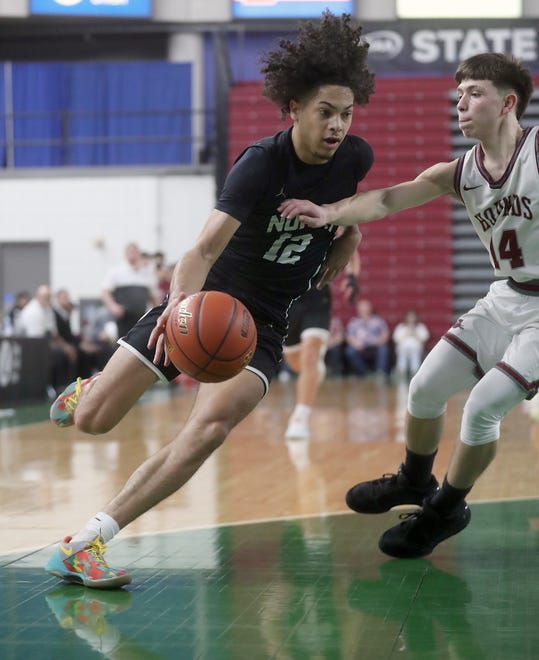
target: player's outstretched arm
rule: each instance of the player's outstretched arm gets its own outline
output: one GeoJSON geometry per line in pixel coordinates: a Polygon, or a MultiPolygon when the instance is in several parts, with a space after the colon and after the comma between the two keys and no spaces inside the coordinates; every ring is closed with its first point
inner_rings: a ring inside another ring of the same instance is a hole
{"type": "Polygon", "coordinates": [[[374,221],[401,210],[418,206],[444,194],[454,194],[453,181],[457,160],[450,163],[440,163],[422,172],[416,179],[385,188],[361,193],[328,205],[319,206],[307,200],[290,199],[283,202],[278,209],[283,217],[296,217],[307,225],[313,227],[319,227],[329,224],[343,225],[347,226],[374,221]]]}

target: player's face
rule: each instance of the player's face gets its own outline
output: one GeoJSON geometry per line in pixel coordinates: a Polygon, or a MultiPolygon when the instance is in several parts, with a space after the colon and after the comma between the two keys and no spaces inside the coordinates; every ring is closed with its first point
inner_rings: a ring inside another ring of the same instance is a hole
{"type": "Polygon", "coordinates": [[[300,101],[292,100],[290,104],[290,113],[294,123],[292,134],[292,139],[296,153],[303,162],[310,164],[323,164],[331,159],[349,130],[352,119],[354,101],[353,94],[350,88],[337,85],[326,85],[320,87],[315,94],[300,101]]]}
{"type": "Polygon", "coordinates": [[[499,125],[505,114],[507,94],[502,94],[489,80],[464,80],[457,88],[457,106],[459,126],[464,136],[481,140],[497,131],[499,125]]]}

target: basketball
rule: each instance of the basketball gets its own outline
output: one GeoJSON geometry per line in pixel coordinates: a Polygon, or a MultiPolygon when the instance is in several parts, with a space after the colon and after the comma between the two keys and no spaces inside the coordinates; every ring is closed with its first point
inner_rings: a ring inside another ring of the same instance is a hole
{"type": "Polygon", "coordinates": [[[211,383],[224,381],[238,374],[249,362],[255,350],[257,339],[257,333],[254,320],[248,309],[238,300],[227,293],[216,291],[201,291],[184,299],[174,308],[167,321],[165,332],[167,350],[171,361],[179,371],[201,382],[211,383]]]}

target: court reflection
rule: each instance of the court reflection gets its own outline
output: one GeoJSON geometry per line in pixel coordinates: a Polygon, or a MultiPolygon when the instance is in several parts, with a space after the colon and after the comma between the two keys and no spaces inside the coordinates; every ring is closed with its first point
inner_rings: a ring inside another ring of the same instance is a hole
{"type": "Polygon", "coordinates": [[[402,625],[391,652],[396,656],[400,655],[408,660],[422,660],[426,658],[449,657],[458,660],[480,660],[490,658],[477,639],[467,613],[467,606],[472,602],[472,594],[466,582],[459,576],[446,571],[427,560],[390,560],[380,565],[378,579],[356,579],[351,582],[348,591],[348,602],[353,609],[366,615],[369,620],[364,622],[364,635],[370,636],[379,634],[383,635],[392,621],[402,625]]]}
{"type": "Polygon", "coordinates": [[[146,658],[165,659],[236,660],[264,658],[346,660],[387,658],[476,660],[527,657],[539,641],[536,621],[539,587],[533,578],[537,568],[537,535],[528,527],[528,519],[536,512],[537,501],[474,506],[474,527],[446,542],[444,549],[429,560],[390,560],[376,550],[377,538],[396,518],[395,512],[378,516],[341,515],[315,516],[135,537],[113,542],[108,555],[112,564],[127,566],[134,576],[134,583],[122,591],[102,592],[60,583],[43,572],[45,550],[4,566],[0,589],[0,657],[7,657],[14,650],[34,659],[63,657],[90,658],[96,655],[114,660],[146,658]]]}
{"type": "Polygon", "coordinates": [[[125,590],[105,591],[93,590],[71,585],[57,588],[46,595],[46,602],[61,628],[67,632],[64,638],[65,649],[72,648],[73,657],[83,657],[85,645],[101,657],[111,660],[123,660],[128,658],[134,660],[163,660],[163,656],[155,653],[123,634],[117,624],[118,615],[127,611],[131,606],[132,595],[125,590]]]}

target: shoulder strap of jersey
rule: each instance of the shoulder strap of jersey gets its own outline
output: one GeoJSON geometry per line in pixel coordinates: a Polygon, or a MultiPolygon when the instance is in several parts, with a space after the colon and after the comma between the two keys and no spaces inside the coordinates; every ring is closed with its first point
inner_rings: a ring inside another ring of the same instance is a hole
{"type": "Polygon", "coordinates": [[[453,181],[453,185],[455,192],[458,196],[463,203],[461,192],[461,182],[462,172],[464,165],[465,153],[458,158],[453,181]]]}

